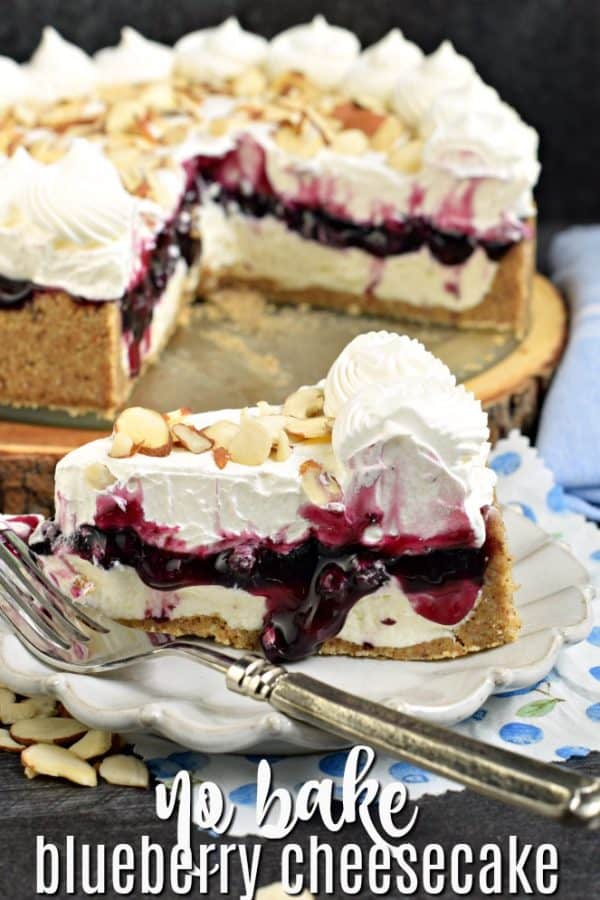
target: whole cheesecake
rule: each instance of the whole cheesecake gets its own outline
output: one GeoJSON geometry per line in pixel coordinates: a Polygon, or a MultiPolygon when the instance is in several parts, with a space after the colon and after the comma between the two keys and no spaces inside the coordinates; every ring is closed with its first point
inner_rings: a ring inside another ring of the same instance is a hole
{"type": "Polygon", "coordinates": [[[156,358],[197,294],[233,287],[258,289],[270,299],[449,325],[511,330],[520,335],[526,329],[533,268],[535,213],[532,190],[538,176],[537,135],[478,76],[472,64],[446,41],[428,57],[396,30],[362,53],[355,35],[320,18],[288,30],[269,42],[240,28],[236,20],[188,35],[170,49],[125,28],[120,44],[90,57],[48,28],[30,62],[20,65],[0,57],[0,339],[5,350],[0,405],[44,406],[109,414],[121,406],[143,369],[156,358]]]}
{"type": "Polygon", "coordinates": [[[494,502],[495,475],[486,463],[489,448],[486,416],[477,400],[456,382],[447,368],[416,341],[384,332],[372,332],[355,338],[337,358],[323,382],[298,389],[282,405],[194,414],[182,409],[165,415],[144,408],[129,408],[118,417],[112,437],[88,444],[64,457],[56,469],[56,521],[40,525],[29,541],[62,587],[116,619],[146,629],[203,636],[240,648],[261,649],[271,659],[292,661],[317,653],[423,660],[457,656],[510,641],[518,632],[518,618],[512,603],[513,583],[502,518],[494,502]]]}

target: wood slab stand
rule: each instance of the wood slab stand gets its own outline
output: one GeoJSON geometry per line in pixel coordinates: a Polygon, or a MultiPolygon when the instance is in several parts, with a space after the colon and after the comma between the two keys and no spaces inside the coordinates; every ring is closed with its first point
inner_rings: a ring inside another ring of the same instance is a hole
{"type": "MultiPolygon", "coordinates": [[[[533,293],[531,326],[525,339],[505,358],[464,383],[481,399],[489,414],[492,439],[497,440],[512,428],[531,429],[537,418],[541,399],[559,360],[567,335],[567,315],[564,302],[551,284],[544,277],[536,276],[533,293]]],[[[48,516],[52,513],[54,468],[58,460],[69,451],[106,433],[78,428],[59,427],[0,421],[0,511],[7,513],[38,512],[48,516]]]]}

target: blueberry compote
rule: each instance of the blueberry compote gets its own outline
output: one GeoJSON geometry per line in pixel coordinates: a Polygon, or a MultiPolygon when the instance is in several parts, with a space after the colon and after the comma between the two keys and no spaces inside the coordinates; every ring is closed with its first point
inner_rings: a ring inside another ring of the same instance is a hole
{"type": "Polygon", "coordinates": [[[180,259],[184,259],[188,266],[194,263],[199,253],[200,243],[192,234],[193,211],[199,201],[199,194],[194,175],[190,174],[187,187],[176,213],[158,234],[153,247],[146,252],[140,276],[133,287],[124,295],[121,301],[123,332],[127,341],[130,373],[133,377],[139,373],[142,360],[142,349],[151,324],[155,306],[162,295],[180,259]]]}
{"type": "Polygon", "coordinates": [[[21,281],[11,280],[0,276],[0,308],[4,307],[11,308],[9,307],[19,308],[32,297],[35,287],[30,281],[21,281]]]}
{"type": "MultiPolygon", "coordinates": [[[[339,634],[349,612],[357,601],[395,579],[416,612],[425,618],[450,627],[463,620],[473,607],[482,584],[490,550],[489,543],[480,548],[437,549],[426,553],[395,556],[372,552],[360,545],[326,546],[314,536],[294,546],[283,547],[267,541],[249,541],[217,551],[189,553],[163,548],[177,546],[170,533],[160,548],[140,537],[140,530],[129,523],[135,503],[126,514],[120,511],[101,517],[103,527],[82,525],[69,540],[69,549],[84,559],[107,569],[117,563],[133,567],[146,585],[157,590],[170,591],[196,585],[218,585],[228,588],[239,588],[266,599],[266,610],[261,635],[261,643],[266,656],[273,661],[294,661],[315,653],[325,641],[339,634]]],[[[144,537],[152,534],[147,522],[144,537]]]]}
{"type": "MultiPolygon", "coordinates": [[[[213,200],[255,218],[274,217],[305,238],[338,249],[359,248],[379,258],[413,252],[427,246],[437,261],[445,265],[454,266],[464,263],[480,245],[492,261],[499,261],[514,243],[514,239],[487,239],[465,231],[440,230],[424,217],[415,214],[403,219],[390,217],[380,224],[361,224],[344,217],[342,209],[339,216],[321,207],[317,190],[305,190],[302,200],[285,199],[276,193],[268,177],[264,152],[261,147],[247,140],[222,157],[199,157],[196,161],[201,189],[209,190],[213,200]]],[[[468,221],[472,219],[472,210],[466,207],[459,218],[468,221]]]]}

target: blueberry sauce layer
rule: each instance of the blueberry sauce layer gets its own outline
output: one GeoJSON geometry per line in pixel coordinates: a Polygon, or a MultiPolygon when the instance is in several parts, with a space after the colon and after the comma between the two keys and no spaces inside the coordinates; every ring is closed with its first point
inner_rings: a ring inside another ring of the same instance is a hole
{"type": "MultiPolygon", "coordinates": [[[[315,653],[325,641],[339,634],[352,607],[360,600],[394,579],[417,614],[432,622],[451,627],[462,621],[473,609],[483,582],[491,547],[437,550],[418,555],[385,556],[358,545],[328,547],[313,537],[284,550],[268,541],[246,542],[219,552],[187,553],[161,548],[145,542],[131,526],[105,529],[84,524],[66,542],[68,551],[93,564],[108,569],[119,563],[134,568],[141,580],[151,588],[161,591],[172,591],[191,586],[213,585],[241,589],[266,599],[266,609],[260,639],[265,655],[273,661],[295,661],[315,653]]],[[[33,548],[44,553],[64,547],[64,541],[56,531],[50,531],[45,542],[33,548]]],[[[396,622],[388,617],[383,624],[392,625],[396,622]]]]}
{"type": "MultiPolygon", "coordinates": [[[[192,236],[192,223],[193,211],[200,201],[195,171],[191,169],[187,187],[175,213],[156,236],[152,246],[145,250],[140,263],[140,273],[135,282],[119,301],[121,310],[123,335],[127,344],[130,374],[135,377],[140,370],[155,308],[165,290],[179,260],[183,259],[190,266],[197,260],[200,250],[200,241],[192,236]]],[[[28,281],[15,281],[0,277],[0,309],[20,309],[38,293],[48,291],[48,287],[40,286],[28,281]]],[[[96,302],[73,296],[75,302],[95,305],[96,302]]]]}
{"type": "Polygon", "coordinates": [[[200,201],[195,176],[192,172],[176,213],[158,234],[153,246],[146,252],[142,261],[140,278],[121,300],[122,322],[123,331],[128,347],[130,373],[133,377],[139,373],[143,357],[143,349],[152,321],[154,308],[160,299],[181,258],[190,266],[197,260],[200,250],[200,241],[192,236],[193,211],[200,201]]]}
{"type": "MultiPolygon", "coordinates": [[[[498,262],[514,244],[515,240],[489,240],[465,231],[442,231],[421,215],[412,215],[402,219],[390,218],[380,224],[361,224],[331,213],[320,206],[317,197],[301,202],[284,198],[276,193],[266,172],[266,157],[261,147],[252,144],[251,154],[247,145],[230,151],[223,157],[198,157],[196,161],[199,174],[199,182],[214,200],[229,210],[259,219],[268,216],[274,217],[302,237],[335,249],[358,248],[378,258],[415,252],[426,246],[435,259],[443,265],[454,266],[464,264],[478,247],[483,248],[490,260],[498,262]]],[[[470,211],[465,209],[465,217],[470,218],[470,211]]]]}

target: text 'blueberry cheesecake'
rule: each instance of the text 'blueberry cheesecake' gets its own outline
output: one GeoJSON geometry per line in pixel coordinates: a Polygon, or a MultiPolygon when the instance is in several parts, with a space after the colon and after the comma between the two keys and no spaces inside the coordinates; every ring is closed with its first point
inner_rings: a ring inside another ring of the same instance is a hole
{"type": "Polygon", "coordinates": [[[489,448],[486,416],[477,400],[419,342],[384,331],[357,336],[342,352],[321,384],[299,388],[280,405],[192,414],[185,410],[164,414],[135,406],[120,414],[111,437],[90,443],[65,456],[56,469],[56,520],[41,524],[30,540],[62,587],[114,618],[146,629],[199,635],[241,648],[262,649],[270,659],[297,660],[314,653],[421,659],[452,657],[511,641],[518,632],[518,618],[512,603],[513,583],[502,518],[494,500],[495,475],[486,463],[489,448]]]}
{"type": "Polygon", "coordinates": [[[30,62],[21,65],[0,57],[0,339],[5,350],[0,405],[56,407],[107,414],[122,406],[138,375],[161,351],[195,295],[230,287],[257,290],[272,300],[375,313],[423,322],[511,330],[520,335],[526,328],[534,263],[535,209],[532,192],[538,176],[537,136],[476,72],[472,64],[446,41],[428,57],[396,29],[362,53],[355,35],[320,18],[288,30],[269,41],[243,30],[235,20],[187,35],[171,49],[125,28],[119,46],[101,50],[92,58],[48,28],[30,62]]]}

